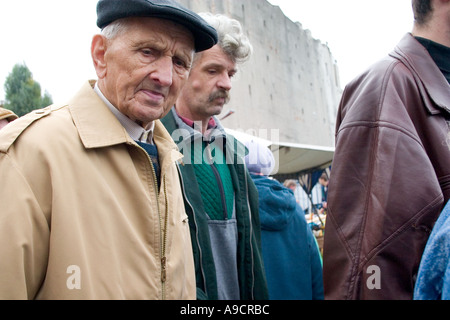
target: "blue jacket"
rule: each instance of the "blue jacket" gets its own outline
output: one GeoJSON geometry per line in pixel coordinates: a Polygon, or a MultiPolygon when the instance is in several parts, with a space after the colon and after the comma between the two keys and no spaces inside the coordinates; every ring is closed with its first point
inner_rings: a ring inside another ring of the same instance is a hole
{"type": "Polygon", "coordinates": [[[251,175],[259,193],[259,206],[262,234],[262,251],[269,291],[270,300],[322,300],[324,295],[323,290],[322,265],[317,243],[311,230],[306,221],[303,211],[297,203],[293,192],[276,181],[263,176],[251,175]]]}
{"type": "Polygon", "coordinates": [[[450,300],[450,202],[449,202],[437,222],[429,239],[423,255],[419,270],[417,281],[415,286],[414,297],[415,300],[450,300]]]}

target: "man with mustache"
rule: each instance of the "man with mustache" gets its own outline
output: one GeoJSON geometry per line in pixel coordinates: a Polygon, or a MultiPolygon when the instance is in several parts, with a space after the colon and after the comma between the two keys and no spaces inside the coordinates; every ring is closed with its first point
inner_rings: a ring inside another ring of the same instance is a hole
{"type": "Polygon", "coordinates": [[[216,117],[221,113],[225,104],[229,102],[233,76],[237,73],[237,65],[248,59],[252,51],[252,45],[243,33],[239,22],[222,15],[199,14],[219,32],[219,43],[210,49],[195,55],[192,69],[189,78],[172,110],[162,121],[184,155],[183,163],[180,168],[186,211],[189,217],[195,264],[196,268],[197,298],[211,300],[260,300],[269,298],[261,254],[260,227],[257,190],[245,166],[243,158],[245,147],[227,134],[216,117]]]}

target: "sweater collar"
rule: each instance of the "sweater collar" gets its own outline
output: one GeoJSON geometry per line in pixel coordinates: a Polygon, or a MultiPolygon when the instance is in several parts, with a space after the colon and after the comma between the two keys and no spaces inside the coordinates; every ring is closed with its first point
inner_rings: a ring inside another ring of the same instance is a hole
{"type": "Polygon", "coordinates": [[[203,139],[204,142],[211,143],[220,138],[225,140],[227,136],[225,130],[218,119],[214,117],[210,120],[207,131],[204,135],[198,129],[193,121],[179,116],[174,106],[171,111],[177,126],[180,131],[178,135],[180,139],[182,136],[184,139],[189,138],[192,140],[203,139]]]}
{"type": "MultiPolygon", "coordinates": [[[[176,110],[176,108],[174,108],[175,111],[178,117],[186,124],[194,129],[198,130],[196,123],[194,121],[180,115],[178,113],[176,110]]],[[[209,120],[207,129],[210,130],[215,129],[217,126],[216,122],[213,116],[211,119],[209,120]]]]}

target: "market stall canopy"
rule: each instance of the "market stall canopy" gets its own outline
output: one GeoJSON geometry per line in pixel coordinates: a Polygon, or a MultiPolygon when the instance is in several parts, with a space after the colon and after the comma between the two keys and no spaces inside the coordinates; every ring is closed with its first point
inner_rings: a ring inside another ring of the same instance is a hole
{"type": "Polygon", "coordinates": [[[334,148],[321,147],[317,146],[299,144],[283,143],[273,143],[269,146],[273,152],[275,157],[279,162],[278,172],[276,174],[280,175],[301,173],[302,172],[314,169],[324,169],[329,167],[332,162],[334,154],[334,148]]]}
{"type": "Polygon", "coordinates": [[[318,170],[327,168],[331,165],[333,158],[335,149],[331,147],[325,147],[310,145],[289,143],[275,142],[248,134],[244,132],[228,129],[225,130],[237,139],[242,142],[248,141],[250,139],[255,139],[268,146],[273,151],[277,164],[273,173],[273,175],[283,175],[296,174],[314,169],[318,169],[318,170]]]}

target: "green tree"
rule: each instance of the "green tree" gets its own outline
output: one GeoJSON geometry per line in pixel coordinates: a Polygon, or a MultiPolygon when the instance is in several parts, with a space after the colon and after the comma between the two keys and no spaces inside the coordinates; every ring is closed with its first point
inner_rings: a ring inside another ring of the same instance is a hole
{"type": "Polygon", "coordinates": [[[25,64],[16,64],[13,68],[12,72],[8,75],[4,85],[5,91],[5,103],[4,107],[11,110],[19,116],[22,116],[36,109],[42,108],[52,104],[52,98],[46,91],[43,97],[41,94],[41,87],[39,83],[34,80],[31,72],[25,64]]]}

